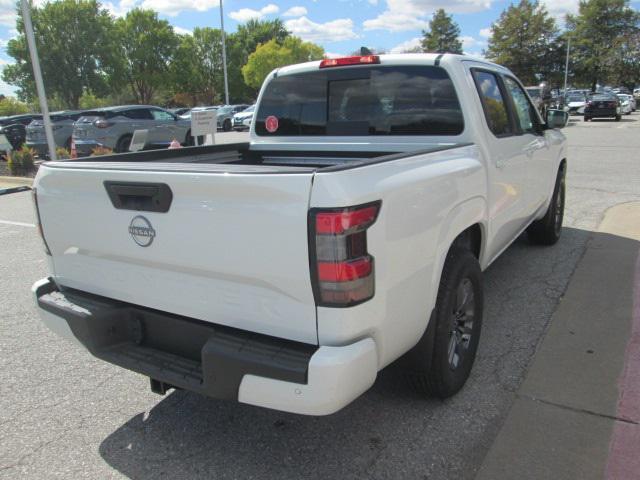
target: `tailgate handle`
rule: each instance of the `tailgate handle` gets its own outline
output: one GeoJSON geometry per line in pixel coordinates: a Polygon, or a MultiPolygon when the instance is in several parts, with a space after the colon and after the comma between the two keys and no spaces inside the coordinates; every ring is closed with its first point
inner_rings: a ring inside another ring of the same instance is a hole
{"type": "Polygon", "coordinates": [[[105,181],[104,184],[113,206],[117,209],[165,213],[169,210],[173,197],[171,189],[167,184],[161,183],[118,182],[112,181],[105,181]]]}

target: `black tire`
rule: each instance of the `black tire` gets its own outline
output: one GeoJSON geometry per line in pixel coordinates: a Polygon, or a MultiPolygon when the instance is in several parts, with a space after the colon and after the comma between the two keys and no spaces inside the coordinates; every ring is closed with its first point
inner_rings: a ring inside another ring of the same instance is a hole
{"type": "Polygon", "coordinates": [[[560,239],[564,214],[566,185],[565,187],[565,173],[564,169],[560,169],[557,176],[553,194],[548,209],[543,218],[534,222],[528,227],[527,232],[529,239],[532,243],[543,245],[554,245],[560,239]]]}
{"type": "Polygon", "coordinates": [[[586,122],[587,122],[591,120],[591,118],[586,116],[584,118],[585,123],[586,122]]]}
{"type": "Polygon", "coordinates": [[[232,128],[231,120],[227,119],[223,122],[223,129],[225,132],[229,132],[232,128]]]}
{"type": "Polygon", "coordinates": [[[124,153],[129,151],[130,143],[131,145],[132,135],[126,134],[128,135],[123,135],[118,141],[116,145],[115,152],[118,153],[124,153]]]}
{"type": "Polygon", "coordinates": [[[461,389],[468,378],[475,359],[481,329],[483,312],[483,295],[482,274],[478,261],[471,252],[454,245],[447,256],[440,281],[436,305],[425,333],[417,345],[405,355],[403,362],[411,385],[419,393],[444,399],[453,395],[461,389]]]}
{"type": "Polygon", "coordinates": [[[620,121],[621,119],[621,115],[616,115],[615,120],[616,121],[620,121]]]}

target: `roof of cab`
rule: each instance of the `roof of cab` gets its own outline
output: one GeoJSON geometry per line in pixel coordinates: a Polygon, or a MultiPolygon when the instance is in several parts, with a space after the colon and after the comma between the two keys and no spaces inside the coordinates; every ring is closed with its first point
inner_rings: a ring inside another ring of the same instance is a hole
{"type": "MultiPolygon", "coordinates": [[[[482,58],[468,55],[428,53],[407,53],[405,54],[383,54],[377,55],[380,59],[380,65],[446,65],[452,63],[465,61],[483,64],[492,68],[504,71],[509,71],[504,67],[482,58]]],[[[320,61],[314,61],[286,66],[275,70],[276,75],[287,75],[317,70],[320,68],[320,61]]],[[[344,67],[332,67],[335,68],[357,68],[361,66],[346,66],[344,67]]]]}

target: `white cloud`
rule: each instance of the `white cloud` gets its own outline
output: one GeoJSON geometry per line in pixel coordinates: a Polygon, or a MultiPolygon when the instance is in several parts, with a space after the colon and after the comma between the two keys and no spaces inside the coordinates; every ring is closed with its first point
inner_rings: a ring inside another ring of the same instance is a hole
{"type": "Polygon", "coordinates": [[[553,16],[559,19],[564,20],[564,16],[568,13],[574,14],[578,12],[579,6],[579,0],[541,0],[541,5],[545,6],[548,12],[553,16]]]}
{"type": "MultiPolygon", "coordinates": [[[[261,19],[267,15],[272,14],[278,13],[279,9],[277,5],[273,4],[269,4],[259,10],[256,10],[248,8],[243,8],[236,11],[232,11],[228,16],[238,22],[243,23],[253,19],[261,19]]],[[[151,1],[156,1],[154,0],[148,0],[151,1]]]]}
{"type": "Polygon", "coordinates": [[[417,47],[421,46],[421,42],[422,38],[420,37],[416,37],[401,43],[390,49],[390,53],[403,53],[413,49],[417,47]]]}
{"type": "MultiPolygon", "coordinates": [[[[176,16],[183,11],[194,11],[203,12],[219,6],[219,0],[144,0],[138,5],[142,8],[151,9],[161,14],[169,16],[176,16]]],[[[121,4],[125,1],[129,2],[129,0],[122,0],[121,4]]],[[[133,0],[130,3],[138,3],[133,0]]]]}
{"type": "Polygon", "coordinates": [[[462,42],[464,51],[479,47],[484,47],[486,44],[486,42],[482,40],[475,39],[474,37],[468,36],[461,36],[460,39],[462,42]]]}
{"type": "Polygon", "coordinates": [[[400,31],[411,30],[425,27],[428,21],[428,16],[433,14],[434,11],[440,8],[444,8],[449,13],[470,13],[482,11],[490,8],[493,0],[387,0],[387,9],[382,13],[373,19],[365,20],[363,23],[365,30],[386,30],[395,32],[400,31]]]}
{"type": "Polygon", "coordinates": [[[173,26],[173,29],[175,33],[182,35],[193,35],[193,31],[182,27],[177,26],[173,26]]]}
{"type": "MultiPolygon", "coordinates": [[[[0,94],[6,96],[15,96],[16,94],[17,88],[6,83],[0,80],[0,94]]],[[[5,59],[0,59],[0,72],[3,70],[4,66],[14,63],[13,62],[5,59]]]]}
{"type": "Polygon", "coordinates": [[[324,56],[327,58],[339,58],[347,56],[344,54],[332,52],[325,52],[324,56]]]}
{"type": "Polygon", "coordinates": [[[302,6],[294,6],[287,10],[283,15],[285,17],[300,17],[305,15],[308,13],[306,8],[302,6]]]}
{"type": "Polygon", "coordinates": [[[491,37],[492,31],[491,27],[486,27],[488,28],[484,28],[479,31],[479,35],[484,38],[488,38],[491,37]]]}
{"type": "Polygon", "coordinates": [[[378,4],[378,0],[368,0],[368,3],[372,5],[376,5],[378,4]]]}
{"type": "Polygon", "coordinates": [[[353,30],[354,25],[352,19],[338,19],[324,23],[317,23],[312,21],[305,16],[299,18],[286,21],[285,26],[292,34],[301,38],[306,41],[321,42],[329,42],[346,40],[359,38],[353,30]]]}

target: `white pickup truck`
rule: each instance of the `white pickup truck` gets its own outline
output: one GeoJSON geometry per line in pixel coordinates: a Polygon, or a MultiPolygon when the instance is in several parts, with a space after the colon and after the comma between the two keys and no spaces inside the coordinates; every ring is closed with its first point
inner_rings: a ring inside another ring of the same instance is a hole
{"type": "Polygon", "coordinates": [[[464,385],[474,362],[483,316],[483,272],[525,229],[533,242],[550,245],[559,240],[563,218],[566,163],[565,112],[550,110],[542,120],[521,84],[506,68],[465,55],[407,54],[330,59],[281,68],[268,75],[260,94],[248,143],[153,151],[43,163],[33,186],[37,216],[52,274],[32,287],[43,322],[54,331],[82,345],[96,357],[147,376],[155,393],[177,388],[264,407],[303,414],[325,415],[343,408],[372,386],[379,370],[401,357],[410,382],[423,393],[443,398],[454,394],[464,385]]]}

